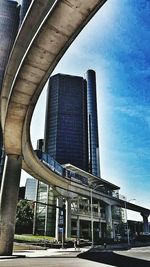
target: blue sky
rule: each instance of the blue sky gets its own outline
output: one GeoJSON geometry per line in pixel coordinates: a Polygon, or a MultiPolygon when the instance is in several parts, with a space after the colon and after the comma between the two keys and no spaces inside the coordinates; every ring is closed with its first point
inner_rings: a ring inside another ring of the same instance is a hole
{"type": "MultiPolygon", "coordinates": [[[[149,28],[150,24],[149,20],[150,14],[150,0],[108,0],[77,38],[68,50],[56,68],[54,73],[61,72],[76,75],[84,76],[87,69],[92,68],[97,72],[97,90],[100,146],[101,166],[101,171],[102,177],[121,186],[121,194],[126,195],[128,200],[135,198],[137,204],[150,208],[149,198],[150,186],[150,94],[149,90],[150,74],[150,55],[149,51],[150,33],[149,28]]],[[[36,108],[31,129],[33,144],[35,144],[35,139],[43,137],[45,89],[36,108]],[[38,126],[36,125],[38,120],[38,126]]]]}

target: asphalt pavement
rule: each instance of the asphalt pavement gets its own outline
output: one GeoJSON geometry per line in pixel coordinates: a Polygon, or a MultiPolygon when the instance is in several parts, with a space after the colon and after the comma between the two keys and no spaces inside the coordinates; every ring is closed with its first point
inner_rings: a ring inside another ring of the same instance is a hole
{"type": "Polygon", "coordinates": [[[105,264],[105,266],[125,267],[150,267],[150,247],[142,247],[138,248],[134,248],[127,250],[115,250],[95,251],[90,250],[84,253],[79,255],[79,258],[85,259],[89,261],[105,264]]]}
{"type": "Polygon", "coordinates": [[[69,256],[73,257],[77,257],[80,253],[83,253],[89,250],[90,248],[91,247],[86,247],[84,248],[79,248],[73,249],[75,248],[53,249],[47,249],[43,250],[35,249],[29,250],[17,250],[13,252],[12,256],[0,256],[0,260],[5,259],[22,258],[32,258],[55,257],[61,257],[61,256],[65,257],[69,256]]]}
{"type": "Polygon", "coordinates": [[[79,248],[75,250],[74,248],[62,249],[33,250],[14,251],[13,256],[7,257],[0,257],[0,267],[43,267],[76,267],[110,267],[108,266],[115,267],[150,267],[150,247],[146,247],[134,248],[127,250],[104,250],[96,248],[92,249],[89,246],[84,248],[79,248]]]}
{"type": "Polygon", "coordinates": [[[21,258],[7,260],[9,259],[1,260],[0,262],[0,266],[3,267],[106,267],[104,266],[108,267],[108,265],[103,264],[99,264],[99,263],[86,260],[78,258],[67,257],[55,258],[51,257],[49,258],[27,258],[19,259],[21,258]]]}

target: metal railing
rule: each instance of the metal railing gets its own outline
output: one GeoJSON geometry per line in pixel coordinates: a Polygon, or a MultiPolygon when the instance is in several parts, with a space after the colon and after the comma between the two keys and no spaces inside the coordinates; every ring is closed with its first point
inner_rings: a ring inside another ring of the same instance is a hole
{"type": "MultiPolygon", "coordinates": [[[[78,210],[71,210],[71,214],[73,215],[80,216],[84,216],[91,217],[91,211],[85,211],[81,210],[77,211],[78,210]]],[[[105,213],[93,212],[93,218],[106,219],[106,217],[105,213]]]]}

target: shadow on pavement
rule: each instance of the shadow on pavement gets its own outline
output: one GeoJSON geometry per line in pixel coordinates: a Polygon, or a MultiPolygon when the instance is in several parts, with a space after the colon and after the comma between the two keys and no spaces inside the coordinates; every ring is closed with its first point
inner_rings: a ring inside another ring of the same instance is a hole
{"type": "Polygon", "coordinates": [[[79,255],[77,256],[80,258],[90,260],[96,262],[102,263],[115,266],[118,267],[150,267],[150,261],[148,261],[140,259],[130,257],[116,254],[113,252],[86,252],[79,255]]]}

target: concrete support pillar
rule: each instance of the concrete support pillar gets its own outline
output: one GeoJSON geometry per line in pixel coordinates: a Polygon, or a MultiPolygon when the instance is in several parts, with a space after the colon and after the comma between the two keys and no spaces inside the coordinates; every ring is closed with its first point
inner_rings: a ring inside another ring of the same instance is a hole
{"type": "Polygon", "coordinates": [[[112,236],[114,239],[115,241],[115,225],[113,223],[112,228],[112,236]]]}
{"type": "MultiPolygon", "coordinates": [[[[56,208],[56,218],[55,231],[55,238],[58,242],[59,239],[58,236],[58,232],[59,228],[58,230],[59,216],[59,208],[56,208]]],[[[56,202],[56,206],[59,206],[59,198],[57,198],[56,202]]]]}
{"type": "MultiPolygon", "coordinates": [[[[100,219],[101,220],[101,208],[100,201],[98,201],[98,215],[100,219]]],[[[99,238],[103,237],[102,236],[101,229],[101,221],[99,223],[99,238]]]]}
{"type": "MultiPolygon", "coordinates": [[[[58,241],[62,240],[61,239],[60,235],[59,234],[59,211],[60,213],[59,208],[56,208],[56,217],[55,232],[55,239],[58,241]]],[[[56,205],[57,207],[61,207],[62,209],[63,205],[63,200],[62,196],[59,196],[56,201],[56,205]]]]}
{"type": "Polygon", "coordinates": [[[65,228],[66,226],[65,231],[65,235],[66,239],[71,237],[71,200],[69,197],[66,201],[66,223],[65,228]]]}
{"type": "Polygon", "coordinates": [[[108,231],[110,231],[110,237],[113,238],[113,229],[112,218],[112,214],[111,205],[106,205],[105,212],[106,210],[106,220],[108,231]]]}
{"type": "Polygon", "coordinates": [[[77,239],[81,238],[80,237],[80,220],[78,215],[77,220],[77,239]]]}
{"type": "Polygon", "coordinates": [[[101,224],[101,220],[99,223],[99,238],[103,237],[102,236],[102,232],[101,227],[102,229],[101,224]]]}
{"type": "Polygon", "coordinates": [[[98,201],[98,213],[99,219],[101,216],[101,210],[100,201],[98,201]]]}
{"type": "Polygon", "coordinates": [[[36,230],[37,226],[37,208],[38,194],[39,182],[37,179],[36,184],[36,199],[34,205],[34,210],[33,225],[33,235],[36,235],[37,229],[36,230]]]}
{"type": "Polygon", "coordinates": [[[1,190],[0,205],[0,255],[12,255],[13,245],[14,234],[15,228],[16,208],[18,200],[18,195],[20,179],[22,163],[22,157],[17,155],[8,155],[7,157],[6,155],[4,170],[3,174],[1,190]]]}
{"type": "Polygon", "coordinates": [[[77,204],[77,233],[76,233],[78,240],[80,237],[80,221],[79,217],[80,209],[80,199],[78,195],[77,204]]]}
{"type": "Polygon", "coordinates": [[[91,210],[90,200],[89,199],[87,200],[88,206],[88,212],[92,211],[91,210]]]}
{"type": "MultiPolygon", "coordinates": [[[[48,233],[47,234],[48,230],[47,227],[48,229],[48,205],[46,205],[45,212],[45,218],[44,233],[45,237],[48,233]]],[[[50,188],[48,184],[47,186],[47,190],[46,194],[47,194],[46,200],[46,204],[50,204],[48,203],[49,201],[49,188],[50,188]]]]}
{"type": "Polygon", "coordinates": [[[143,231],[144,233],[148,233],[149,232],[148,219],[149,214],[141,213],[141,215],[143,218],[143,231]]]}
{"type": "Polygon", "coordinates": [[[91,236],[91,221],[89,221],[88,226],[88,237],[90,240],[91,236]]]}
{"type": "Polygon", "coordinates": [[[47,209],[47,218],[45,218],[47,221],[47,235],[54,236],[55,236],[56,219],[56,199],[55,195],[54,190],[50,185],[49,187],[47,197],[46,201],[47,201],[48,204],[47,209]]]}

